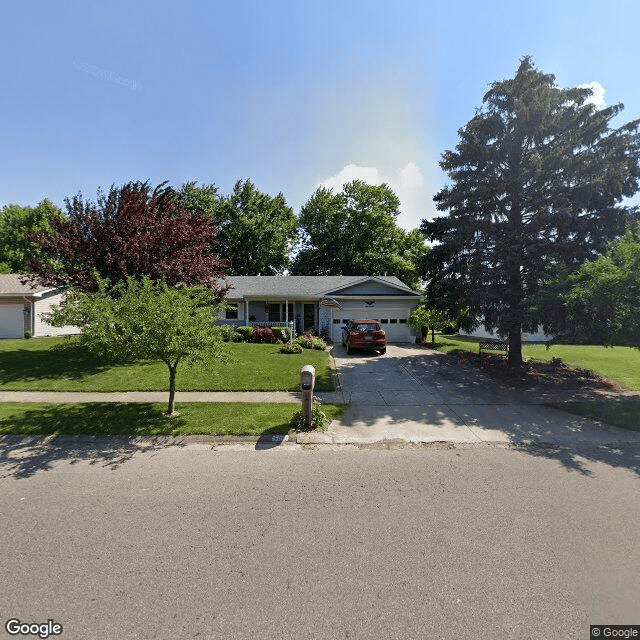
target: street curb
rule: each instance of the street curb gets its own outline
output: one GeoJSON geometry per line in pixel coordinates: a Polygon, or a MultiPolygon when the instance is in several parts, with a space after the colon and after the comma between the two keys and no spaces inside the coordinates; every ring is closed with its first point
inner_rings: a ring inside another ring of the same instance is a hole
{"type": "Polygon", "coordinates": [[[640,447],[640,442],[615,441],[596,443],[586,440],[577,440],[569,444],[550,441],[533,441],[509,442],[502,440],[468,441],[403,439],[398,438],[369,442],[335,442],[331,439],[315,440],[304,436],[313,432],[301,432],[294,435],[284,434],[270,434],[266,436],[205,436],[201,435],[185,436],[62,436],[53,435],[41,436],[7,435],[0,436],[0,447],[42,447],[53,446],[63,448],[124,448],[129,447],[143,449],[178,447],[201,444],[209,446],[239,444],[261,446],[268,448],[280,446],[294,446],[371,449],[426,448],[464,448],[495,447],[515,449],[524,449],[535,448],[546,449],[599,448],[640,447]]]}

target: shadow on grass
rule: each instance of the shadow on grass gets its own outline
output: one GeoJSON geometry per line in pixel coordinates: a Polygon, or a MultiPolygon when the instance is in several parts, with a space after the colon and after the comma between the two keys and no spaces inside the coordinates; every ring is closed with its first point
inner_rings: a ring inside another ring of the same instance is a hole
{"type": "Polygon", "coordinates": [[[63,376],[71,379],[78,380],[116,366],[114,362],[107,361],[103,358],[96,357],[74,339],[59,343],[52,347],[39,349],[23,348],[0,352],[0,385],[28,380],[37,380],[54,379],[63,376]]]}
{"type": "Polygon", "coordinates": [[[137,437],[172,435],[185,425],[186,421],[180,417],[166,419],[157,405],[148,403],[130,404],[96,403],[81,405],[77,404],[41,406],[17,413],[0,420],[0,433],[11,433],[0,437],[0,476],[28,477],[39,471],[48,470],[58,461],[65,461],[74,464],[84,460],[114,469],[131,459],[136,452],[145,451],[155,448],[154,442],[136,443],[137,437]],[[59,440],[53,436],[63,436],[59,440]]]}

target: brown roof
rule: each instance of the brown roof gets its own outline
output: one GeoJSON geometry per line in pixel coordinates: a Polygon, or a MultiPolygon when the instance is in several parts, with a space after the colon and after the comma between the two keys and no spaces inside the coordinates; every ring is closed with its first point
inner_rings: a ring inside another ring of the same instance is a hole
{"type": "Polygon", "coordinates": [[[53,287],[35,283],[37,284],[22,284],[21,279],[25,277],[20,274],[0,274],[0,296],[27,295],[33,295],[53,290],[53,287]]]}

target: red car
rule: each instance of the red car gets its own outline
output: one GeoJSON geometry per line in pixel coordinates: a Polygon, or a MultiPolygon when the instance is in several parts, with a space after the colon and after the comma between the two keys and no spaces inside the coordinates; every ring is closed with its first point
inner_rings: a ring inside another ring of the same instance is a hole
{"type": "Polygon", "coordinates": [[[342,343],[346,348],[347,354],[351,354],[354,348],[376,350],[382,354],[386,354],[387,338],[385,331],[381,327],[379,321],[374,319],[358,319],[348,321],[342,329],[342,343]]]}

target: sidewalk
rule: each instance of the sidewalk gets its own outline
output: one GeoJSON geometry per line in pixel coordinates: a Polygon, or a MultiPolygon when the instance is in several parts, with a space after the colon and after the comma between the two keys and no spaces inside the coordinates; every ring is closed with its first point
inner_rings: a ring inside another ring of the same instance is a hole
{"type": "MultiPolygon", "coordinates": [[[[0,402],[66,403],[123,402],[140,403],[153,402],[164,403],[168,401],[168,391],[158,392],[62,392],[22,391],[0,391],[0,402]]],[[[175,397],[176,403],[184,402],[218,403],[301,403],[301,392],[181,392],[177,391],[175,397]]],[[[319,392],[315,395],[320,398],[322,403],[344,403],[343,394],[339,391],[332,392],[319,392]]]]}

